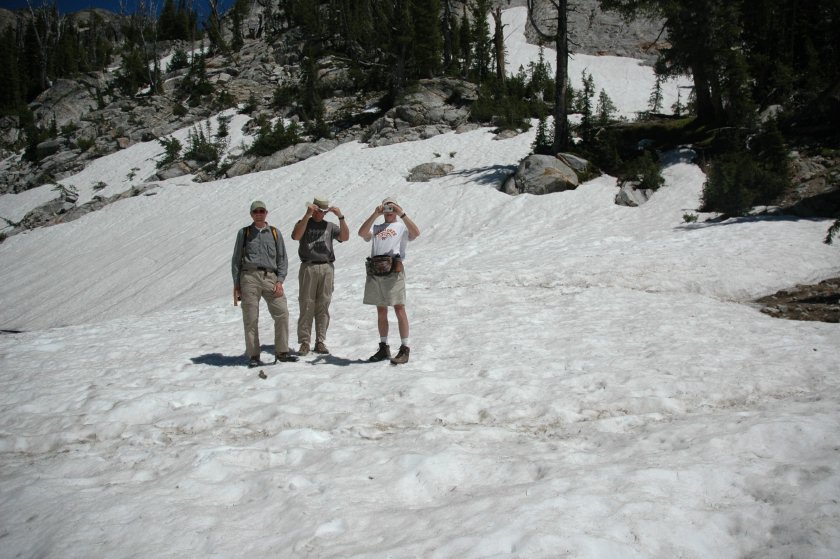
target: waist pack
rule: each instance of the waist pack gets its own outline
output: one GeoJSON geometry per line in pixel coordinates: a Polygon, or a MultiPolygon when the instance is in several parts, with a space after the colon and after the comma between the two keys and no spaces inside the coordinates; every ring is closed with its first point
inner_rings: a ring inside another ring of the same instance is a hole
{"type": "Polygon", "coordinates": [[[403,269],[402,261],[398,258],[390,255],[382,255],[380,256],[368,257],[366,263],[367,273],[378,276],[384,276],[393,273],[400,273],[403,269]]]}

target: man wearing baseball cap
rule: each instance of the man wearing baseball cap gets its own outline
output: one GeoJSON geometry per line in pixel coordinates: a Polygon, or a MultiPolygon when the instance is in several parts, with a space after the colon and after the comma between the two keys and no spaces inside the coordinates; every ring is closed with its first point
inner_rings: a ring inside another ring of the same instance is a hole
{"type": "Polygon", "coordinates": [[[234,306],[241,300],[248,366],[255,367],[263,364],[260,358],[261,349],[258,328],[260,298],[265,300],[274,322],[275,362],[293,362],[299,359],[289,354],[288,312],[283,283],[287,275],[288,261],[283,239],[277,228],[269,225],[266,220],[268,212],[265,204],[258,200],[251,204],[250,211],[253,223],[239,230],[232,259],[232,273],[234,284],[234,306]]]}
{"type": "Polygon", "coordinates": [[[307,204],[305,214],[294,226],[291,237],[299,242],[298,252],[301,262],[299,272],[299,317],[297,329],[298,341],[300,345],[298,354],[305,357],[310,351],[312,323],[314,318],[316,332],[314,352],[326,355],[329,351],[325,343],[330,320],[329,308],[334,287],[334,260],[333,241],[344,242],[349,239],[349,229],[340,208],[330,205],[325,196],[319,196],[311,203],[307,204]],[[338,224],[329,222],[324,219],[329,212],[337,216],[338,224]]]}

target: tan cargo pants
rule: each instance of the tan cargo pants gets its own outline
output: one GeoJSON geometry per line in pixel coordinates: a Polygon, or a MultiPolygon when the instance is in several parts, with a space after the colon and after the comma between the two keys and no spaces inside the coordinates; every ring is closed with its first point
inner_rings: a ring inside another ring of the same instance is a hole
{"type": "Polygon", "coordinates": [[[275,353],[289,352],[288,342],[289,332],[287,300],[285,296],[277,297],[274,293],[276,278],[274,272],[254,271],[243,271],[240,276],[240,292],[247,356],[260,356],[261,350],[258,328],[260,298],[264,299],[274,322],[274,337],[275,353]]]}
{"type": "Polygon", "coordinates": [[[302,262],[299,271],[299,315],[297,333],[299,343],[310,343],[311,337],[312,322],[314,317],[316,331],[316,342],[325,342],[330,320],[329,308],[334,288],[334,263],[321,264],[302,262]]]}

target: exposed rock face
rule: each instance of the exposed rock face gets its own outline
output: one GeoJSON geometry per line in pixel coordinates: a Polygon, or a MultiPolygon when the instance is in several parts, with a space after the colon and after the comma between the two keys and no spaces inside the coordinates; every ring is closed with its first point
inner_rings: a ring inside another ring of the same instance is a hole
{"type": "Polygon", "coordinates": [[[818,154],[809,156],[803,153],[793,152],[791,162],[793,188],[786,193],[780,203],[784,212],[803,217],[840,217],[840,156],[833,156],[818,154]]]}
{"type": "Polygon", "coordinates": [[[448,132],[466,123],[469,117],[468,103],[478,99],[477,85],[451,78],[438,78],[427,80],[422,80],[415,89],[403,95],[392,109],[371,125],[368,142],[372,147],[429,138],[442,133],[448,132]]]}
{"type": "Polygon", "coordinates": [[[503,187],[503,191],[509,194],[519,194],[523,193],[538,194],[546,194],[575,189],[579,183],[578,177],[574,170],[562,160],[556,157],[547,155],[532,155],[525,158],[520,164],[516,172],[508,178],[503,187]]]}
{"type": "Polygon", "coordinates": [[[105,79],[95,75],[85,75],[75,80],[60,79],[55,82],[52,87],[41,93],[30,106],[34,112],[37,124],[44,128],[49,128],[54,121],[56,128],[60,129],[65,126],[78,123],[84,116],[98,108],[97,93],[107,87],[105,79]]]}
{"type": "MultiPolygon", "coordinates": [[[[659,49],[667,45],[664,37],[659,37],[663,21],[639,19],[631,22],[625,22],[617,13],[601,11],[598,0],[570,0],[568,18],[569,39],[576,52],[593,55],[610,55],[631,57],[644,60],[651,64],[657,59],[659,49]]],[[[545,22],[546,31],[553,33],[556,26],[556,11],[550,0],[536,0],[535,19],[539,22],[545,22]]],[[[526,35],[530,43],[539,44],[540,39],[529,21],[526,27],[526,35]]]]}
{"type": "Polygon", "coordinates": [[[762,306],[761,312],[779,318],[797,320],[820,321],[834,323],[840,322],[840,278],[833,278],[814,285],[799,285],[756,300],[755,302],[762,306]]]}
{"type": "Polygon", "coordinates": [[[104,207],[119,200],[143,194],[150,195],[155,193],[149,191],[158,188],[158,184],[148,183],[107,198],[97,196],[92,200],[80,206],[76,205],[77,196],[70,192],[62,192],[60,196],[34,209],[25,215],[19,224],[7,234],[8,237],[26,230],[68,222],[78,219],[86,214],[104,207]]]}

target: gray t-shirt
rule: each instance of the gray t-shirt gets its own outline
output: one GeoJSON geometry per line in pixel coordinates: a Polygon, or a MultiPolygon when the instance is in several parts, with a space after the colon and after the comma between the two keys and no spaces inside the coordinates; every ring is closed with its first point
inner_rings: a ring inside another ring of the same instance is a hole
{"type": "Polygon", "coordinates": [[[340,232],[340,228],[337,224],[323,220],[319,222],[311,218],[299,242],[298,254],[302,262],[314,262],[319,263],[332,262],[336,259],[333,250],[333,240],[338,238],[340,232]]]}

